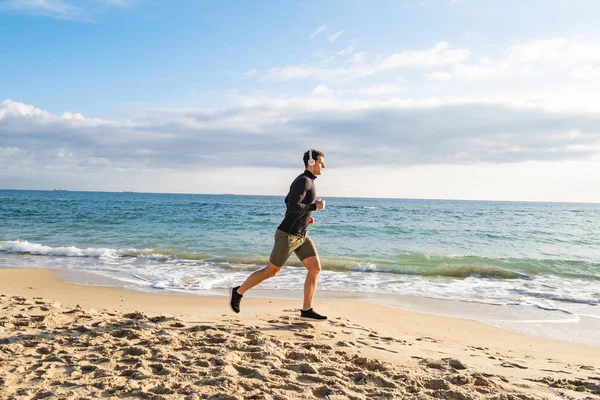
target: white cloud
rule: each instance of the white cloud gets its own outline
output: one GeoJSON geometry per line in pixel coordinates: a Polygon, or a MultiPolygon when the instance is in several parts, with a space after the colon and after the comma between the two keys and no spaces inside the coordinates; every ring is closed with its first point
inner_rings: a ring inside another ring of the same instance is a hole
{"type": "Polygon", "coordinates": [[[592,44],[586,43],[576,43],[564,38],[535,40],[512,46],[507,51],[507,61],[513,63],[555,62],[559,62],[576,63],[584,61],[596,61],[600,60],[600,46],[596,43],[592,44]]]}
{"type": "Polygon", "coordinates": [[[118,7],[123,8],[137,3],[142,0],[99,0],[87,2],[72,0],[5,0],[0,3],[0,11],[7,11],[35,15],[45,16],[57,19],[75,20],[84,21],[90,21],[89,18],[98,5],[103,5],[106,7],[118,7]]]}
{"type": "MultiPolygon", "coordinates": [[[[44,160],[46,164],[59,165],[70,159],[69,165],[85,162],[86,167],[109,164],[88,161],[106,159],[116,166],[159,165],[163,166],[204,165],[206,154],[214,154],[218,159],[209,161],[242,166],[251,166],[260,159],[261,150],[267,143],[275,151],[289,149],[306,141],[318,132],[320,137],[330,143],[332,149],[360,148],[375,155],[368,163],[390,164],[455,163],[489,162],[497,163],[533,160],[568,159],[584,159],[600,152],[600,115],[583,116],[575,114],[553,113],[531,108],[516,109],[499,104],[457,100],[394,98],[384,101],[341,101],[333,98],[331,89],[319,84],[310,96],[297,98],[248,99],[238,107],[224,110],[150,110],[132,123],[86,118],[77,113],[66,113],[61,117],[25,104],[9,101],[3,101],[4,116],[0,121],[0,137],[5,148],[19,148],[44,160]]],[[[400,88],[390,85],[380,85],[363,89],[366,94],[384,94],[400,88]]]]}
{"type": "Polygon", "coordinates": [[[336,55],[340,56],[352,54],[354,53],[354,47],[352,44],[345,49],[336,53],[336,55]]]}
{"type": "Polygon", "coordinates": [[[67,111],[61,116],[58,116],[49,112],[41,110],[31,105],[13,101],[9,99],[5,99],[2,103],[0,109],[0,122],[10,118],[25,118],[31,121],[35,121],[38,123],[47,124],[56,123],[61,120],[71,120],[79,126],[95,126],[105,124],[110,124],[110,122],[101,119],[84,117],[81,113],[74,113],[67,111]]]}
{"type": "Polygon", "coordinates": [[[310,36],[311,39],[315,37],[326,30],[327,29],[327,25],[322,25],[316,29],[310,36]]]}
{"type": "Polygon", "coordinates": [[[317,96],[325,95],[329,95],[333,94],[333,91],[331,89],[324,85],[317,85],[312,92],[313,95],[319,95],[317,96]]]}
{"type": "Polygon", "coordinates": [[[600,61],[600,46],[596,43],[583,43],[563,38],[553,38],[555,39],[534,40],[511,46],[505,51],[505,57],[497,60],[492,60],[488,58],[484,58],[474,65],[456,65],[458,77],[490,77],[502,72],[509,74],[527,74],[539,76],[543,74],[554,73],[564,74],[570,70],[581,70],[583,63],[600,61]]]}
{"type": "MultiPolygon", "coordinates": [[[[58,182],[77,182],[79,188],[109,189],[106,182],[122,182],[125,176],[133,179],[135,190],[166,190],[148,177],[163,177],[170,182],[182,182],[176,191],[209,191],[205,185],[211,174],[243,176],[254,182],[245,172],[264,167],[264,146],[273,154],[285,155],[274,160],[271,167],[281,175],[289,168],[298,168],[298,160],[286,156],[299,153],[317,141],[337,171],[361,163],[372,171],[382,168],[382,176],[399,177],[398,169],[422,171],[406,179],[411,182],[426,177],[426,170],[435,170],[440,174],[437,178],[431,175],[427,185],[415,186],[414,196],[429,192],[428,197],[451,196],[459,191],[425,190],[433,182],[443,182],[444,171],[464,171],[459,175],[466,179],[475,171],[484,169],[490,173],[543,162],[555,169],[566,163],[596,165],[600,158],[600,114],[550,112],[535,108],[471,100],[430,98],[418,99],[397,97],[383,101],[340,100],[331,95],[328,87],[320,85],[307,97],[247,99],[238,106],[220,110],[192,109],[168,109],[148,110],[129,122],[90,119],[76,112],[66,112],[60,116],[27,104],[5,100],[0,107],[0,186],[10,187],[39,178],[38,186],[51,181],[53,186],[72,187],[58,182]],[[189,186],[189,182],[203,182],[202,186],[189,186]]],[[[379,196],[400,195],[375,174],[372,183],[379,196]]],[[[229,179],[231,190],[248,193],[252,186],[229,179]]],[[[396,89],[390,84],[363,88],[374,94],[396,89]]],[[[505,190],[510,174],[499,175],[505,190]]],[[[367,195],[354,186],[352,195],[367,195]]],[[[538,187],[539,193],[551,193],[547,187],[538,187]]],[[[476,196],[497,192],[480,190],[476,196]]]]}
{"type": "Polygon", "coordinates": [[[455,64],[452,70],[454,77],[458,78],[473,79],[487,77],[491,77],[495,75],[501,71],[507,68],[506,64],[502,63],[494,63],[487,59],[482,59],[476,64],[455,64]]]}
{"type": "Polygon", "coordinates": [[[376,71],[371,67],[367,65],[365,66],[358,66],[334,68],[329,68],[310,66],[293,66],[280,68],[278,67],[272,68],[259,79],[263,81],[276,80],[285,80],[309,78],[322,80],[341,79],[350,79],[373,75],[376,71]]]}
{"type": "Polygon", "coordinates": [[[563,86],[568,83],[570,79],[598,81],[600,66],[600,45],[593,43],[586,43],[561,38],[534,40],[510,46],[502,53],[502,57],[491,58],[483,57],[473,64],[465,61],[451,62],[451,71],[439,71],[426,74],[427,79],[445,81],[457,79],[485,81],[489,82],[490,87],[505,92],[509,91],[511,87],[518,88],[524,85],[546,87],[560,81],[563,86]]]}
{"type": "Polygon", "coordinates": [[[432,49],[420,51],[404,51],[384,57],[373,63],[364,63],[364,53],[357,53],[353,59],[354,63],[348,66],[334,67],[310,66],[299,66],[277,67],[272,68],[266,73],[262,75],[259,79],[263,81],[276,80],[304,79],[309,78],[322,80],[339,79],[354,79],[373,75],[380,72],[409,67],[414,68],[428,68],[437,66],[450,65],[460,62],[468,57],[469,51],[465,49],[454,49],[446,42],[439,42],[432,49]]]}
{"type": "Polygon", "coordinates": [[[0,145],[0,157],[10,157],[18,154],[22,151],[17,147],[1,147],[0,145]]]}
{"type": "Polygon", "coordinates": [[[589,81],[592,80],[596,81],[600,81],[600,67],[585,66],[583,67],[577,68],[572,71],[571,76],[576,79],[585,80],[589,81]]]}
{"type": "Polygon", "coordinates": [[[26,104],[18,102],[15,102],[10,99],[5,99],[2,104],[2,108],[0,108],[0,120],[7,116],[14,115],[18,115],[28,117],[38,117],[42,118],[51,116],[51,114],[47,112],[41,110],[31,105],[26,104]]]}
{"type": "Polygon", "coordinates": [[[61,0],[5,0],[0,6],[4,9],[20,12],[33,13],[37,13],[50,16],[67,16],[77,12],[78,8],[67,3],[61,0]]]}
{"type": "Polygon", "coordinates": [[[362,88],[356,91],[360,94],[363,94],[371,96],[388,95],[395,94],[399,93],[402,89],[401,85],[395,84],[381,84],[377,85],[373,85],[362,88]]]}
{"type": "Polygon", "coordinates": [[[427,79],[432,80],[444,82],[452,80],[453,76],[453,74],[448,72],[438,72],[440,71],[426,74],[427,79]]]}
{"type": "Polygon", "coordinates": [[[365,63],[366,59],[366,52],[359,52],[361,53],[357,53],[353,54],[353,62],[357,64],[360,64],[365,63]]]}
{"type": "Polygon", "coordinates": [[[63,114],[62,118],[66,119],[70,119],[85,120],[86,118],[80,113],[73,113],[68,111],[64,113],[63,114]]]}
{"type": "Polygon", "coordinates": [[[455,49],[451,48],[450,44],[446,42],[439,42],[432,49],[421,51],[404,51],[393,54],[384,59],[376,65],[376,69],[381,70],[394,69],[404,67],[420,67],[425,68],[446,65],[452,65],[463,61],[469,56],[470,52],[465,49],[455,49]]]}
{"type": "Polygon", "coordinates": [[[339,31],[333,34],[328,37],[328,41],[331,43],[335,42],[344,32],[343,30],[341,31],[339,31]]]}

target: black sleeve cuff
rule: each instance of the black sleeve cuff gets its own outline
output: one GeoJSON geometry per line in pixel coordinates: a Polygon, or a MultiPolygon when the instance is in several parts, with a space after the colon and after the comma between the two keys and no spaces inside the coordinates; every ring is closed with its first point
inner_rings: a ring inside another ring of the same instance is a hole
{"type": "Polygon", "coordinates": [[[317,210],[317,206],[316,203],[311,203],[309,206],[309,210],[311,211],[315,211],[317,210]]]}

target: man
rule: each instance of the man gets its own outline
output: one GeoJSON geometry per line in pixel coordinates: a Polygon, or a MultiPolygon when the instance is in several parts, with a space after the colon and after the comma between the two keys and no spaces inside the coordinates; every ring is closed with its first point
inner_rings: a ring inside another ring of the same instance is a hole
{"type": "Polygon", "coordinates": [[[325,209],[325,201],[320,199],[316,200],[316,189],[313,181],[320,175],[325,167],[324,160],[324,153],[312,149],[304,153],[303,159],[306,170],[292,182],[289,192],[285,199],[287,209],[284,219],[277,229],[275,235],[275,243],[267,266],[251,274],[242,285],[231,289],[230,306],[234,312],[239,313],[241,300],[246,291],[257,285],[266,279],[273,277],[280,271],[293,251],[308,270],[304,286],[304,302],[300,318],[316,321],[323,321],[328,318],[313,311],[312,302],[316,289],[318,277],[321,267],[320,260],[315,245],[307,233],[306,228],[314,223],[312,211],[325,209]]]}

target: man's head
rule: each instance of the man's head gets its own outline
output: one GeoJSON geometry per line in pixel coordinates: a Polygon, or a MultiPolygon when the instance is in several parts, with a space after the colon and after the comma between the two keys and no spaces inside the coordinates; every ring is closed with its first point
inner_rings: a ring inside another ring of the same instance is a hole
{"type": "Polygon", "coordinates": [[[321,175],[321,171],[325,168],[324,159],[324,154],[320,151],[312,149],[305,152],[303,158],[305,168],[316,176],[321,175]],[[314,162],[311,166],[311,157],[314,162]]]}

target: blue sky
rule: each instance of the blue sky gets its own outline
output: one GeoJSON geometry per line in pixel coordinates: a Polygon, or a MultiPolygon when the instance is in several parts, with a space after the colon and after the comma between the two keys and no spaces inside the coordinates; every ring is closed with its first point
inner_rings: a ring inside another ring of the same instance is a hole
{"type": "Polygon", "coordinates": [[[329,168],[321,180],[322,193],[332,196],[401,197],[565,201],[600,201],[600,53],[599,2],[594,0],[485,1],[477,0],[399,1],[248,1],[41,0],[0,0],[0,187],[29,189],[132,190],[162,192],[282,194],[299,167],[297,160],[309,146],[324,150],[329,168]]]}

